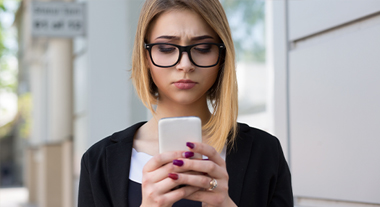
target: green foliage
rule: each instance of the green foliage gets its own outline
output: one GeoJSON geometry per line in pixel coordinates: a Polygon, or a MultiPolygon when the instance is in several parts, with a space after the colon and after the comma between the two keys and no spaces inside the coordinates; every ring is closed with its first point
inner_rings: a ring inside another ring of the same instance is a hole
{"type": "MultiPolygon", "coordinates": [[[[0,23],[0,59],[1,59],[6,49],[4,45],[4,30],[1,20],[0,23]]],[[[0,15],[1,17],[1,13],[6,11],[6,8],[5,8],[3,0],[0,0],[0,15]]]]}
{"type": "Polygon", "coordinates": [[[15,92],[17,87],[17,71],[13,69],[11,69],[9,65],[5,60],[0,58],[0,91],[15,92]]]}
{"type": "Polygon", "coordinates": [[[30,93],[26,93],[18,97],[18,114],[19,122],[18,133],[20,137],[25,138],[31,137],[30,136],[31,127],[31,123],[32,117],[31,119],[32,103],[32,98],[30,93]]]}
{"type": "MultiPolygon", "coordinates": [[[[0,21],[0,91],[15,92],[17,87],[17,69],[9,65],[9,60],[16,55],[14,49],[7,47],[6,42],[9,38],[13,38],[8,27],[6,28],[1,18],[0,21]]],[[[0,0],[0,18],[4,17],[7,13],[7,15],[14,13],[16,11],[13,11],[6,6],[6,1],[0,0]]],[[[7,2],[15,4],[19,3],[19,0],[7,0],[7,2]]]]}
{"type": "Polygon", "coordinates": [[[225,10],[230,23],[232,33],[236,51],[237,55],[237,60],[244,61],[253,62],[251,61],[260,62],[265,62],[265,17],[265,0],[220,0],[225,10]]]}
{"type": "Polygon", "coordinates": [[[31,128],[31,124],[32,98],[30,93],[26,93],[18,97],[18,111],[16,116],[14,120],[8,123],[1,127],[0,128],[0,139],[1,139],[9,135],[15,127],[16,125],[16,128],[18,136],[24,139],[28,139],[30,136],[31,128]]]}
{"type": "MultiPolygon", "coordinates": [[[[20,0],[0,0],[0,93],[7,92],[16,93],[17,85],[17,69],[13,63],[15,62],[16,48],[11,44],[16,41],[13,32],[11,29],[11,18],[15,13],[17,8],[20,4],[20,0]]],[[[27,94],[19,99],[18,108],[19,106],[18,112],[15,118],[10,122],[1,127],[0,128],[0,139],[4,137],[8,136],[18,130],[17,133],[22,136],[25,137],[29,135],[30,127],[30,114],[30,104],[28,104],[30,101],[30,95],[27,94]]],[[[7,110],[6,108],[0,108],[0,115],[7,110]]]]}

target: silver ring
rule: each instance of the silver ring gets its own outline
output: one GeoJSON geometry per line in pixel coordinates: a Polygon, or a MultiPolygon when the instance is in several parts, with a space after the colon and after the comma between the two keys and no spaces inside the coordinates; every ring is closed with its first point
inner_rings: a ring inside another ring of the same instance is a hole
{"type": "Polygon", "coordinates": [[[208,190],[210,191],[214,190],[217,186],[217,180],[216,179],[212,179],[209,184],[210,184],[210,186],[208,190]]]}

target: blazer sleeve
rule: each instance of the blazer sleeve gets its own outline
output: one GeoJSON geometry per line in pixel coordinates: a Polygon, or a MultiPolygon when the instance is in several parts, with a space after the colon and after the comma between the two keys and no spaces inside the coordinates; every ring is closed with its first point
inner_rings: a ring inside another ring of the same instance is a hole
{"type": "Polygon", "coordinates": [[[93,195],[92,190],[91,184],[90,177],[87,165],[87,158],[86,154],[88,153],[85,153],[82,158],[81,163],[80,181],[79,184],[78,204],[78,207],[96,206],[95,203],[93,195]]]}
{"type": "Polygon", "coordinates": [[[278,167],[277,181],[275,187],[275,188],[272,199],[269,204],[270,207],[294,207],[293,196],[291,181],[291,176],[289,168],[284,156],[280,143],[276,138],[278,145],[279,158],[278,167]]]}

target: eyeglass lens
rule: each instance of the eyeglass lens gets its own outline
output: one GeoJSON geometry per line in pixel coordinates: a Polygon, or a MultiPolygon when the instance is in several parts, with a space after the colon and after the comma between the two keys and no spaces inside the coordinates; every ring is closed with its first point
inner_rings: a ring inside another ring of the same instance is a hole
{"type": "MultiPolygon", "coordinates": [[[[219,56],[219,48],[217,45],[207,44],[200,44],[191,48],[190,52],[191,58],[196,65],[203,66],[210,66],[216,64],[218,60],[219,56]]],[[[175,64],[179,59],[180,53],[179,49],[175,46],[167,44],[152,45],[151,51],[152,59],[154,63],[160,66],[170,66],[175,64]]]]}

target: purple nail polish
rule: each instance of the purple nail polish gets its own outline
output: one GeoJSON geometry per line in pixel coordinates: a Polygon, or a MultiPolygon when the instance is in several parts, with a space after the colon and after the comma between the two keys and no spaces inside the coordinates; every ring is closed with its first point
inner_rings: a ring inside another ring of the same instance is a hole
{"type": "Polygon", "coordinates": [[[181,160],[173,160],[173,164],[177,166],[181,166],[185,163],[181,160]]]}
{"type": "Polygon", "coordinates": [[[193,143],[189,142],[188,143],[187,141],[186,146],[192,149],[194,149],[195,145],[193,143]]]}
{"type": "Polygon", "coordinates": [[[184,152],[184,157],[186,158],[190,158],[194,156],[194,153],[190,151],[186,151],[188,152],[184,152]]]}

